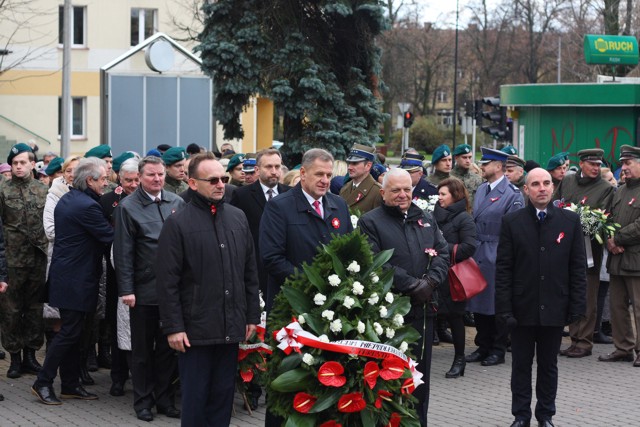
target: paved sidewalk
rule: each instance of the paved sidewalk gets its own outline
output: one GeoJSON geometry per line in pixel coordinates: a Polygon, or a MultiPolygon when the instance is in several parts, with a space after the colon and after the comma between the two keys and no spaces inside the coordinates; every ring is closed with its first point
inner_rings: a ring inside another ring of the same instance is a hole
{"type": "MultiPolygon", "coordinates": [[[[605,363],[596,361],[598,356],[613,351],[613,345],[596,345],[592,356],[581,359],[559,358],[560,382],[557,401],[557,414],[553,421],[557,427],[579,427],[640,426],[640,402],[636,399],[640,385],[640,368],[633,368],[631,363],[605,363]]],[[[431,395],[428,424],[433,427],[465,426],[507,426],[511,424],[509,380],[510,376],[510,353],[506,364],[487,368],[477,364],[468,364],[463,378],[447,379],[443,375],[450,367],[453,357],[452,345],[444,344],[434,348],[431,381],[431,395]]],[[[62,406],[50,407],[41,404],[28,391],[35,378],[30,374],[16,380],[6,378],[8,359],[0,362],[0,393],[4,394],[6,400],[0,403],[0,426],[160,426],[179,426],[179,421],[158,414],[151,424],[137,420],[132,407],[132,390],[128,382],[125,396],[116,398],[109,395],[110,379],[106,369],[92,374],[97,384],[86,388],[100,396],[98,401],[65,401],[62,406]]],[[[231,425],[235,427],[263,426],[265,409],[263,399],[260,408],[250,416],[243,407],[240,397],[236,395],[235,414],[231,425]]],[[[468,344],[467,354],[475,348],[468,344]]],[[[37,357],[41,362],[44,354],[40,352],[37,357]]],[[[59,384],[56,380],[55,390],[59,393],[59,384]]],[[[565,337],[564,348],[569,340],[565,337]]],[[[469,335],[474,331],[467,329],[469,335]]]]}

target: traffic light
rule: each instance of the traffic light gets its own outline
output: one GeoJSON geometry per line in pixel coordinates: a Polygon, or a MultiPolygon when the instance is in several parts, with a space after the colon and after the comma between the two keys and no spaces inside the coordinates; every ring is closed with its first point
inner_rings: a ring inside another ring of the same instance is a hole
{"type": "Polygon", "coordinates": [[[486,97],[482,99],[482,103],[489,106],[491,110],[482,112],[482,117],[490,122],[490,126],[481,126],[481,130],[497,140],[510,140],[507,136],[507,122],[506,107],[500,107],[500,97],[486,97]]]}
{"type": "Polygon", "coordinates": [[[414,119],[413,113],[408,111],[404,113],[403,118],[403,125],[405,128],[409,128],[413,123],[414,119]]]}

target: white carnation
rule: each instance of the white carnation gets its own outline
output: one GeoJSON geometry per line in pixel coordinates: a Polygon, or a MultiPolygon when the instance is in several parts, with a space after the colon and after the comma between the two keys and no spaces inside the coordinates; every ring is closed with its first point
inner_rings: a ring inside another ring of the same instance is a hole
{"type": "Polygon", "coordinates": [[[385,332],[387,337],[391,339],[392,338],[393,338],[395,334],[395,330],[391,328],[386,328],[386,330],[385,332]]]}
{"type": "Polygon", "coordinates": [[[358,320],[357,329],[358,333],[363,334],[365,331],[365,324],[363,322],[359,321],[358,320]]]}
{"type": "Polygon", "coordinates": [[[340,319],[336,319],[330,323],[330,330],[335,333],[341,332],[342,330],[342,324],[340,319]]]}
{"type": "Polygon", "coordinates": [[[384,318],[385,317],[387,316],[388,312],[386,307],[385,306],[381,306],[379,309],[380,316],[384,318]]]}
{"type": "Polygon", "coordinates": [[[379,295],[378,297],[377,293],[373,293],[368,299],[368,303],[371,305],[375,305],[377,304],[379,300],[379,295]]]}
{"type": "Polygon", "coordinates": [[[385,300],[389,303],[393,303],[394,299],[394,297],[392,293],[388,292],[385,296],[385,300]]]}
{"type": "Polygon", "coordinates": [[[340,285],[341,281],[340,277],[338,275],[334,274],[328,277],[329,284],[334,287],[336,287],[340,285]]]}
{"type": "Polygon", "coordinates": [[[371,280],[373,284],[378,283],[379,279],[379,278],[374,272],[371,276],[371,280]]]}
{"type": "Polygon", "coordinates": [[[319,306],[323,305],[326,301],[327,297],[322,294],[319,293],[314,296],[314,303],[319,306]]]}
{"type": "Polygon", "coordinates": [[[344,299],[343,304],[347,309],[349,309],[355,304],[355,300],[351,297],[350,296],[346,296],[344,299]]]}
{"type": "Polygon", "coordinates": [[[321,315],[322,317],[328,319],[326,320],[332,321],[334,318],[334,311],[328,310],[324,310],[321,315]]]}
{"type": "Polygon", "coordinates": [[[347,268],[348,271],[355,274],[356,273],[360,272],[360,268],[359,264],[355,261],[352,261],[348,267],[347,268]]]}
{"type": "Polygon", "coordinates": [[[319,341],[327,343],[327,342],[331,342],[330,341],[327,335],[325,334],[324,334],[318,337],[318,339],[319,341]]]}
{"type": "Polygon", "coordinates": [[[399,351],[402,351],[400,352],[405,353],[407,351],[408,347],[408,346],[407,342],[403,341],[402,342],[399,347],[399,351]]]}
{"type": "Polygon", "coordinates": [[[373,326],[375,331],[377,335],[381,336],[383,332],[383,328],[378,322],[374,322],[373,326]]]}
{"type": "Polygon", "coordinates": [[[314,365],[315,363],[315,359],[311,354],[307,353],[305,353],[302,358],[302,361],[306,364],[310,366],[314,365]]]}
{"type": "Polygon", "coordinates": [[[297,319],[299,324],[302,325],[306,322],[306,321],[303,315],[301,314],[300,314],[297,319]]]}
{"type": "Polygon", "coordinates": [[[353,286],[352,291],[354,295],[362,295],[364,291],[364,287],[360,282],[356,281],[353,284],[353,286]]]}
{"type": "Polygon", "coordinates": [[[263,298],[262,292],[260,290],[259,297],[259,306],[261,310],[264,310],[266,304],[263,298]]]}
{"type": "Polygon", "coordinates": [[[394,325],[394,326],[399,327],[403,325],[404,323],[404,318],[402,315],[398,314],[395,314],[392,321],[394,325]]]}
{"type": "Polygon", "coordinates": [[[358,219],[359,218],[355,215],[351,215],[350,218],[352,225],[354,229],[357,227],[358,219]]]}

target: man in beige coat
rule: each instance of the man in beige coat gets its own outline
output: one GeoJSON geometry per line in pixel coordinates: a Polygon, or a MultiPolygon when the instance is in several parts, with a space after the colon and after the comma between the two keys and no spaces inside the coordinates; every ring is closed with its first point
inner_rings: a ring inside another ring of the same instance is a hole
{"type": "Polygon", "coordinates": [[[348,164],[348,170],[350,181],[346,182],[340,191],[340,195],[347,203],[351,211],[358,211],[363,214],[381,205],[382,201],[382,197],[380,193],[380,184],[376,182],[370,174],[370,171],[375,158],[375,148],[358,144],[355,144],[346,160],[348,164]]]}

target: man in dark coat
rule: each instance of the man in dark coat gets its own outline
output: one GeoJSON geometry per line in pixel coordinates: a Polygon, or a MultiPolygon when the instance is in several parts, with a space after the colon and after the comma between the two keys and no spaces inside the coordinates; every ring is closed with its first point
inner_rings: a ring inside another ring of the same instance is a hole
{"type": "Polygon", "coordinates": [[[445,282],[449,265],[448,245],[431,214],[426,213],[411,202],[411,178],[409,173],[398,168],[392,170],[385,175],[382,189],[383,205],[361,217],[359,227],[368,238],[374,253],[389,249],[395,250],[386,267],[395,269],[393,282],[396,291],[411,297],[413,306],[404,321],[412,324],[421,334],[421,338],[414,346],[414,351],[417,356],[418,370],[424,374],[424,384],[418,387],[414,394],[418,399],[418,414],[422,425],[426,426],[429,397],[430,373],[433,329],[434,305],[437,301],[437,294],[433,293],[441,283],[445,282]],[[435,250],[437,255],[433,256],[426,254],[427,249],[435,250]]]}
{"type": "Polygon", "coordinates": [[[512,329],[512,375],[511,379],[513,427],[524,427],[530,425],[532,391],[531,386],[533,357],[537,362],[536,403],[535,416],[540,426],[547,427],[553,426],[551,419],[556,413],[555,402],[558,379],[557,357],[562,337],[563,327],[582,316],[585,310],[586,266],[583,233],[578,215],[565,209],[559,209],[550,204],[553,188],[551,175],[539,167],[528,174],[524,189],[530,201],[526,208],[503,216],[496,262],[496,313],[499,319],[512,329]]]}
{"type": "Polygon", "coordinates": [[[99,280],[102,273],[102,259],[105,249],[113,240],[113,230],[105,218],[98,202],[108,183],[106,162],[97,158],[83,158],[79,163],[74,173],[73,187],[59,201],[54,212],[56,235],[48,280],[49,290],[49,304],[59,309],[62,322],[61,329],[52,340],[42,368],[31,390],[45,405],[61,405],[53,389],[53,381],[59,367],[61,380],[61,397],[85,400],[95,400],[97,396],[86,391],[79,382],[81,362],[80,350],[83,327],[87,314],[92,315],[96,308],[98,299],[99,280]]]}
{"type": "Polygon", "coordinates": [[[238,343],[250,338],[260,320],[258,285],[253,240],[244,214],[238,209],[224,203],[224,184],[221,180],[225,170],[212,153],[203,153],[193,157],[190,163],[189,184],[196,193],[187,207],[168,218],[159,237],[156,264],[157,285],[161,327],[171,348],[179,352],[179,361],[182,396],[182,426],[229,426],[232,412],[238,356],[238,343]]]}

